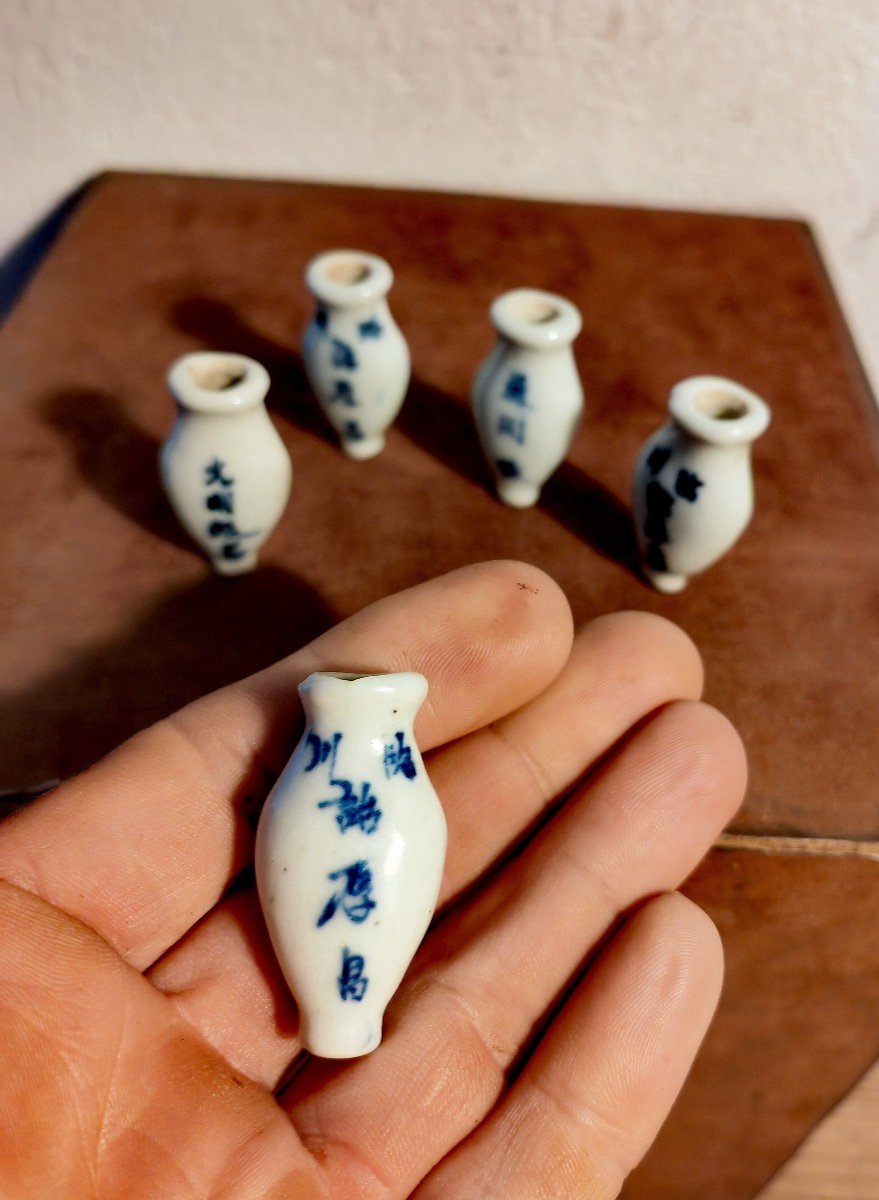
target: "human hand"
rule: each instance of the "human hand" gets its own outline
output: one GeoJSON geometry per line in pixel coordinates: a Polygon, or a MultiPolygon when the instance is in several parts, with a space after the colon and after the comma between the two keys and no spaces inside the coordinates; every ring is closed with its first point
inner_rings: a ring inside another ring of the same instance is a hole
{"type": "Polygon", "coordinates": [[[723,717],[698,702],[702,667],[687,636],[659,617],[630,613],[598,618],[572,638],[569,607],[554,583],[531,566],[495,563],[468,567],[375,604],[272,668],[205,698],[135,737],[99,764],[0,824],[0,1192],[6,1200],[95,1197],[101,1200],[426,1200],[611,1198],[647,1149],[680,1087],[714,1009],[722,971],[718,937],[708,917],[673,890],[696,864],[740,802],[746,772],[739,740],[723,717]],[[281,1087],[298,1052],[295,1009],[274,961],[248,873],[259,804],[296,743],[301,717],[295,685],[312,670],[420,670],[432,686],[415,728],[450,826],[441,915],[389,1009],[383,1043],[371,1056],[343,1064],[304,1059],[281,1087]]]}

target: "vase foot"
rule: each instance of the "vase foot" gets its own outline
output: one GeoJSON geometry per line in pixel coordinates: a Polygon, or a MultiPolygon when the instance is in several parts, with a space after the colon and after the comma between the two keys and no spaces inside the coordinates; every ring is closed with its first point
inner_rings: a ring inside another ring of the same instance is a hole
{"type": "Polygon", "coordinates": [[[345,1020],[331,1014],[309,1018],[302,1013],[302,1026],[300,1030],[300,1039],[304,1048],[317,1057],[332,1059],[348,1059],[362,1056],[371,1052],[380,1044],[382,1033],[381,1020],[375,1021],[364,1019],[359,1021],[345,1020]]]}
{"type": "Polygon", "coordinates": [[[537,503],[540,493],[540,487],[520,479],[500,479],[497,483],[497,492],[499,497],[505,504],[517,508],[524,508],[531,507],[537,503]]]}
{"type": "Polygon", "coordinates": [[[216,573],[225,576],[235,576],[245,574],[254,570],[258,564],[257,553],[252,553],[237,559],[218,559],[212,560],[212,566],[216,573]]]}
{"type": "Polygon", "coordinates": [[[681,592],[687,585],[689,581],[687,576],[674,573],[655,571],[645,567],[645,576],[654,588],[666,594],[673,594],[681,592]]]}
{"type": "Polygon", "coordinates": [[[347,457],[359,461],[365,460],[376,456],[385,448],[385,438],[382,433],[371,437],[363,437],[355,440],[349,439],[342,439],[342,448],[347,457]]]}

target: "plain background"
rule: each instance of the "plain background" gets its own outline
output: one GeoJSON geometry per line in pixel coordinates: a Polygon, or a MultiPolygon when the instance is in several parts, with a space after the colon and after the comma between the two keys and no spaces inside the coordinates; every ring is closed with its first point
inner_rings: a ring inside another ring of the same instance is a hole
{"type": "Polygon", "coordinates": [[[55,204],[87,177],[109,166],[405,185],[495,193],[805,217],[813,223],[875,385],[879,371],[879,0],[482,0],[477,4],[459,0],[5,0],[0,9],[0,147],[4,169],[0,217],[0,255],[8,253],[55,204]]]}

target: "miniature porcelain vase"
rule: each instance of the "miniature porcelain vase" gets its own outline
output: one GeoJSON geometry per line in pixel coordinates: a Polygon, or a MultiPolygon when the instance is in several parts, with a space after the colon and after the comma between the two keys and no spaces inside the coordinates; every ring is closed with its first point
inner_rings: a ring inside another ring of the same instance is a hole
{"type": "Polygon", "coordinates": [[[753,509],[753,489],[750,456],[750,445],[768,428],[771,410],[756,394],[727,378],[699,375],[676,384],[669,398],[670,421],[645,443],[637,462],[633,482],[633,505],[636,528],[648,580],[661,592],[678,592],[686,586],[690,576],[706,569],[730,549],[749,523],[753,509]]]}
{"type": "Polygon", "coordinates": [[[499,336],[497,343],[477,373],[472,390],[473,411],[482,447],[495,475],[498,496],[514,508],[535,505],[544,483],[565,458],[583,410],[583,393],[571,346],[581,327],[581,317],[575,306],[561,297],[538,290],[522,288],[500,295],[491,306],[491,318],[499,336]]]}
{"type": "Polygon", "coordinates": [[[403,402],[410,379],[410,358],[407,344],[391,314],[386,298],[394,277],[387,261],[366,252],[339,250],[322,254],[310,262],[306,274],[307,286],[317,300],[316,310],[304,334],[303,351],[306,374],[324,412],[341,439],[342,448],[349,457],[360,460],[376,456],[384,447],[386,429],[393,423],[403,402]]]}
{"type": "Polygon", "coordinates": [[[270,380],[263,365],[239,354],[195,351],[177,360],[170,369],[167,383],[178,404],[178,419],[160,454],[161,476],[172,506],[187,532],[207,553],[215,570],[225,575],[242,574],[256,567],[258,551],[280,518],[289,497],[292,475],[291,460],[267,413],[264,402],[270,380]]]}
{"type": "Polygon", "coordinates": [[[434,913],[445,859],[446,821],[412,734],[415,715],[427,693],[427,679],[416,673],[369,675],[316,673],[299,685],[307,719],[304,735],[265,804],[256,834],[255,865],[258,891],[274,950],[300,1011],[300,1039],[307,1050],[326,1058],[347,1058],[367,1054],[380,1043],[384,1011],[408,967],[434,913]]]}

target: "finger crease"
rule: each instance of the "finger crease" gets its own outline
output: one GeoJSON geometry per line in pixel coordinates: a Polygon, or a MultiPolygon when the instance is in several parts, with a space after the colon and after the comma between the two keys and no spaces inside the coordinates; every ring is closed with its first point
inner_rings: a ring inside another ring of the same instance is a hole
{"type": "Polygon", "coordinates": [[[507,749],[512,751],[514,755],[522,765],[535,786],[537,795],[544,801],[550,799],[555,791],[546,772],[537,759],[524,743],[511,736],[504,722],[498,722],[488,727],[490,731],[507,749]]]}

